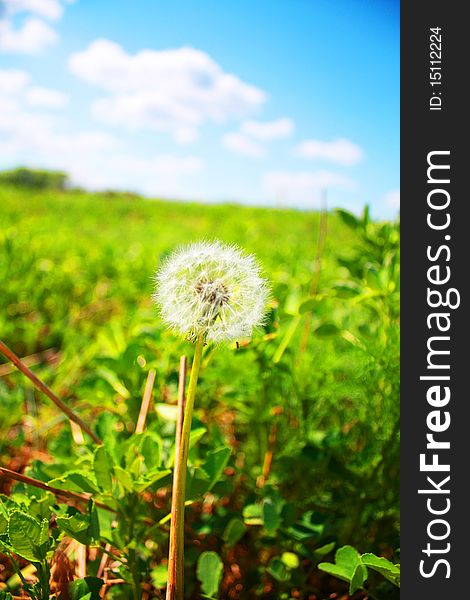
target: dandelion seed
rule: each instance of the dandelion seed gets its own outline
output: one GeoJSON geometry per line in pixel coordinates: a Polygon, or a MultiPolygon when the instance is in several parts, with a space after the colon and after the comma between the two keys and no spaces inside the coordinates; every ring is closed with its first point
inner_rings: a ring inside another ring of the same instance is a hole
{"type": "Polygon", "coordinates": [[[196,243],[178,250],[168,258],[156,274],[156,291],[152,297],[159,306],[162,319],[172,330],[193,340],[202,335],[209,341],[233,340],[251,336],[253,329],[263,323],[269,292],[267,284],[260,274],[260,269],[255,258],[251,255],[247,255],[235,245],[228,245],[216,241],[196,243]]]}

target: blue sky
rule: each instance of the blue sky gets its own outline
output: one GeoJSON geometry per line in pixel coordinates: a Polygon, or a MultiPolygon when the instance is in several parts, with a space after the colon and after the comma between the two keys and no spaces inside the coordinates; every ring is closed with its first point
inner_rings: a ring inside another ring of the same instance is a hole
{"type": "Polygon", "coordinates": [[[391,0],[295,0],[224,3],[212,1],[154,0],[4,0],[0,22],[0,169],[21,165],[66,169],[75,183],[94,189],[107,188],[135,190],[149,195],[206,201],[236,200],[243,203],[317,208],[324,189],[330,206],[343,206],[358,213],[367,202],[376,218],[394,217],[399,207],[399,4],[391,0]]]}

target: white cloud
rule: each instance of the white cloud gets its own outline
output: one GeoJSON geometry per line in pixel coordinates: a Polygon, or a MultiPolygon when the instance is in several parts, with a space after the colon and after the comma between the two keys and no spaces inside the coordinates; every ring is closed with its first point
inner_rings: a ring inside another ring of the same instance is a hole
{"type": "Polygon", "coordinates": [[[294,128],[294,124],[292,120],[287,118],[282,118],[274,121],[259,121],[251,120],[243,122],[238,132],[230,132],[225,134],[222,138],[222,145],[229,150],[248,156],[255,157],[261,157],[266,155],[266,148],[264,144],[271,141],[288,137],[293,133],[294,128]]]}
{"type": "Polygon", "coordinates": [[[112,152],[106,152],[105,159],[101,153],[91,157],[84,155],[79,159],[69,156],[62,160],[61,167],[69,172],[73,182],[92,190],[109,189],[133,190],[156,197],[186,197],[188,187],[187,178],[192,178],[200,173],[204,167],[204,163],[200,158],[192,156],[158,155],[143,157],[126,152],[112,152]]]}
{"type": "MultiPolygon", "coordinates": [[[[0,0],[1,7],[0,20],[0,52],[26,54],[37,54],[58,40],[57,32],[45,21],[57,21],[63,16],[64,6],[60,0],[0,0]]],[[[70,1],[64,0],[66,5],[70,1]]]]}
{"type": "Polygon", "coordinates": [[[0,131],[8,149],[8,158],[12,160],[35,157],[60,161],[62,157],[70,155],[79,156],[83,153],[94,153],[114,149],[118,146],[117,140],[106,132],[64,132],[60,130],[61,121],[49,113],[38,112],[35,108],[45,107],[50,108],[60,106],[67,99],[66,95],[58,91],[31,85],[29,74],[25,71],[10,69],[12,70],[0,70],[0,131]]]}
{"type": "Polygon", "coordinates": [[[30,88],[26,93],[25,97],[28,104],[33,107],[56,108],[61,108],[67,105],[69,98],[66,94],[58,91],[43,87],[37,86],[30,88]]]}
{"type": "Polygon", "coordinates": [[[359,163],[363,156],[363,151],[359,146],[347,139],[342,138],[328,142],[317,140],[306,140],[298,144],[294,149],[295,154],[302,157],[312,159],[322,159],[348,166],[359,163]]]}
{"type": "Polygon", "coordinates": [[[149,129],[172,132],[178,142],[182,140],[181,130],[196,130],[206,122],[223,122],[232,118],[242,118],[262,105],[266,99],[266,95],[262,90],[244,82],[234,75],[227,73],[205,52],[189,47],[165,50],[143,50],[133,55],[129,54],[119,45],[108,40],[100,39],[93,42],[84,51],[73,54],[69,60],[69,67],[75,75],[109,93],[107,97],[97,100],[92,107],[93,116],[101,122],[127,126],[131,129],[149,129]]]}
{"type": "Polygon", "coordinates": [[[0,69],[0,94],[2,97],[14,95],[25,89],[30,79],[29,75],[26,71],[15,69],[0,69]]]}
{"type": "Polygon", "coordinates": [[[40,86],[30,86],[31,77],[27,71],[16,69],[0,69],[0,95],[3,107],[8,99],[10,110],[16,110],[24,102],[30,107],[61,108],[66,105],[69,99],[67,95],[59,91],[40,86]]]}
{"type": "Polygon", "coordinates": [[[114,169],[126,172],[126,175],[131,175],[139,177],[160,177],[164,176],[170,178],[181,175],[193,175],[199,173],[203,168],[203,162],[200,158],[193,156],[159,155],[148,158],[136,157],[129,154],[111,156],[111,162],[114,169]]]}
{"type": "Polygon", "coordinates": [[[13,28],[11,22],[4,20],[0,20],[0,51],[25,54],[34,54],[38,53],[48,46],[56,42],[58,37],[55,31],[45,22],[37,18],[31,17],[24,21],[24,22],[19,28],[13,28]]]}
{"type": "Polygon", "coordinates": [[[400,207],[400,189],[396,189],[391,191],[386,194],[383,200],[385,205],[392,208],[399,209],[400,207]]]}
{"type": "Polygon", "coordinates": [[[295,127],[294,122],[288,118],[283,118],[273,121],[264,122],[251,120],[244,122],[241,127],[241,132],[258,140],[263,141],[268,141],[286,138],[292,135],[295,127]]]}
{"type": "Polygon", "coordinates": [[[353,190],[356,184],[353,180],[336,173],[328,171],[305,172],[303,171],[272,171],[265,174],[263,178],[263,187],[268,196],[273,199],[282,204],[299,207],[314,207],[318,205],[321,191],[333,188],[349,191],[353,190]]]}
{"type": "Polygon", "coordinates": [[[175,130],[173,136],[175,143],[182,145],[187,145],[192,143],[198,139],[199,135],[198,130],[194,128],[188,127],[183,127],[175,130]]]}
{"type": "Polygon", "coordinates": [[[29,12],[50,20],[57,20],[63,15],[63,8],[59,0],[3,0],[3,9],[6,15],[13,15],[18,13],[29,12]]]}
{"type": "Polygon", "coordinates": [[[5,140],[9,148],[8,156],[10,160],[25,160],[29,162],[33,159],[43,160],[52,166],[61,164],[70,156],[81,160],[108,151],[114,150],[120,146],[118,140],[105,132],[94,131],[72,132],[60,132],[58,121],[54,118],[46,115],[28,111],[21,108],[0,114],[0,132],[6,135],[5,140]]]}
{"type": "Polygon", "coordinates": [[[195,156],[182,156],[165,154],[146,157],[136,156],[127,150],[121,140],[104,131],[74,131],[67,127],[63,119],[40,109],[55,107],[64,100],[64,95],[56,91],[31,86],[28,73],[20,70],[0,70],[0,162],[7,168],[18,164],[64,170],[68,172],[75,183],[94,189],[112,188],[116,189],[134,189],[151,194],[178,197],[185,196],[185,178],[197,175],[204,167],[203,161],[195,156]]]}
{"type": "Polygon", "coordinates": [[[222,143],[225,148],[240,154],[253,157],[261,157],[265,155],[265,148],[241,133],[234,132],[225,134],[222,138],[222,143]]]}
{"type": "Polygon", "coordinates": [[[125,151],[121,142],[118,138],[102,131],[64,132],[59,129],[60,123],[53,119],[46,120],[43,115],[19,111],[15,114],[0,117],[0,136],[6,141],[0,144],[0,160],[6,166],[12,166],[19,163],[32,166],[66,170],[74,183],[92,189],[128,189],[155,195],[180,197],[185,195],[185,178],[194,176],[201,172],[205,165],[199,157],[193,156],[159,155],[142,158],[125,151]]]}

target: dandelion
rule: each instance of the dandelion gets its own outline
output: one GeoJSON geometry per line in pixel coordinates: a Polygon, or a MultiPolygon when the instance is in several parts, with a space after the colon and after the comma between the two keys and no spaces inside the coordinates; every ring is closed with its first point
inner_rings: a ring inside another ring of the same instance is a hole
{"type": "Polygon", "coordinates": [[[252,255],[246,255],[238,247],[217,242],[200,242],[181,249],[169,257],[156,275],[157,288],[153,297],[160,309],[162,319],[172,330],[194,341],[201,335],[208,341],[218,342],[248,337],[252,334],[253,328],[263,323],[268,293],[268,288],[255,259],[252,255]]]}
{"type": "Polygon", "coordinates": [[[269,291],[266,281],[261,277],[259,267],[254,257],[246,254],[235,245],[227,245],[217,241],[196,243],[177,251],[168,258],[156,274],[156,290],[153,297],[159,307],[162,319],[170,329],[196,343],[185,405],[181,438],[177,452],[173,477],[170,540],[166,600],[183,600],[184,526],[184,507],[186,484],[186,470],[193,409],[204,343],[234,340],[250,336],[255,328],[263,323],[269,291]]]}

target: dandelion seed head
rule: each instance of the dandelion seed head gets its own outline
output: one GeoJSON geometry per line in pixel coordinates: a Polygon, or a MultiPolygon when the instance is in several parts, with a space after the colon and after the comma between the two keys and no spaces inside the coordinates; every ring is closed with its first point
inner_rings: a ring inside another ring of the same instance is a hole
{"type": "Polygon", "coordinates": [[[210,242],[203,241],[187,246],[175,251],[163,264],[156,274],[156,290],[153,297],[159,308],[162,319],[172,330],[191,339],[203,334],[208,341],[218,342],[224,340],[233,340],[251,336],[254,328],[263,324],[269,292],[266,280],[261,277],[260,269],[254,256],[245,254],[238,246],[224,244],[218,241],[210,242]]]}

